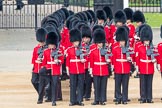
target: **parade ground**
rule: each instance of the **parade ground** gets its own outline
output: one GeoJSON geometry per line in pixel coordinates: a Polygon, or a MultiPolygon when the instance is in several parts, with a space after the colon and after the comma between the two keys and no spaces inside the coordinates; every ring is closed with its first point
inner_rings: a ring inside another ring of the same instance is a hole
{"type": "MultiPolygon", "coordinates": [[[[35,40],[35,31],[33,30],[22,30],[18,29],[20,30],[0,30],[0,108],[52,108],[52,104],[51,102],[49,103],[37,104],[37,100],[38,96],[31,83],[31,73],[32,68],[31,61],[32,51],[35,45],[37,44],[35,40]]],[[[90,101],[84,101],[85,105],[84,107],[87,108],[97,107],[110,108],[161,108],[162,104],[161,97],[162,99],[162,82],[161,75],[160,73],[156,71],[154,75],[153,82],[153,99],[154,103],[152,104],[140,104],[140,102],[138,102],[139,94],[139,79],[136,79],[132,77],[130,77],[129,86],[129,99],[131,99],[131,103],[130,101],[127,105],[115,105],[113,101],[114,95],[114,80],[112,75],[112,77],[108,79],[107,92],[107,98],[108,100],[106,106],[102,106],[98,105],[94,106],[91,105],[94,99],[94,89],[92,89],[92,97],[90,101]]],[[[56,107],[59,108],[65,108],[69,107],[69,80],[62,81],[62,83],[63,101],[58,101],[56,107]]],[[[160,37],[160,31],[157,27],[156,29],[153,29],[154,35],[154,45],[156,45],[160,42],[162,41],[160,37]]],[[[76,108],[80,108],[80,106],[71,106],[76,108]]]]}

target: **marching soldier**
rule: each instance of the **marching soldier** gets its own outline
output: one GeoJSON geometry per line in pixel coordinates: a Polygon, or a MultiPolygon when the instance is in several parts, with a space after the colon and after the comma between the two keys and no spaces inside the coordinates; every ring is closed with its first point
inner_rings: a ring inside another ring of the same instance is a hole
{"type": "Polygon", "coordinates": [[[81,40],[81,32],[77,29],[72,29],[70,32],[70,43],[71,41],[73,45],[67,49],[66,54],[66,65],[67,73],[69,74],[70,78],[70,102],[69,106],[77,105],[82,106],[84,106],[83,102],[82,104],[83,98],[83,94],[84,78],[85,71],[84,66],[84,64],[86,61],[82,53],[82,48],[80,48],[81,40]]]}
{"type": "MultiPolygon", "coordinates": [[[[129,45],[131,49],[133,49],[134,43],[135,27],[133,24],[133,10],[130,8],[125,8],[124,11],[126,15],[127,19],[126,24],[129,29],[129,45]]],[[[130,75],[132,75],[135,70],[135,67],[133,63],[131,65],[130,75]]]]}
{"type": "MultiPolygon", "coordinates": [[[[141,44],[140,37],[140,31],[143,26],[145,22],[145,18],[143,13],[140,11],[135,11],[133,15],[133,21],[136,22],[137,28],[136,26],[135,34],[134,38],[135,38],[134,46],[135,58],[135,64],[137,73],[136,74],[134,77],[135,78],[139,78],[139,74],[140,75],[138,71],[137,72],[138,69],[136,68],[140,67],[137,65],[139,65],[137,61],[139,61],[137,59],[138,53],[138,49],[141,44]]],[[[140,101],[141,99],[141,82],[140,84],[140,98],[137,100],[140,101]]]]}
{"type": "Polygon", "coordinates": [[[82,45],[83,47],[86,51],[87,57],[86,55],[87,59],[87,60],[84,65],[85,71],[85,77],[84,92],[84,97],[86,101],[89,101],[91,96],[91,92],[92,82],[92,78],[90,74],[89,75],[89,71],[88,67],[89,61],[88,62],[89,58],[89,54],[91,41],[92,40],[91,31],[90,27],[88,25],[84,25],[84,27],[83,25],[81,29],[82,37],[82,45]]]}
{"type": "Polygon", "coordinates": [[[138,53],[137,60],[139,61],[137,61],[139,65],[138,64],[137,70],[138,68],[140,73],[141,93],[141,99],[140,103],[153,103],[152,98],[152,83],[154,71],[154,64],[156,61],[156,54],[155,54],[152,42],[153,37],[152,30],[150,26],[145,24],[145,25],[140,31],[140,39],[142,43],[141,44],[138,48],[138,53]]]}
{"type": "Polygon", "coordinates": [[[124,11],[126,15],[127,19],[126,24],[128,26],[129,30],[129,37],[130,47],[133,48],[134,42],[135,28],[135,26],[133,24],[133,10],[130,8],[125,8],[124,11]]]}
{"type": "MultiPolygon", "coordinates": [[[[111,47],[111,49],[115,49],[113,48],[116,47],[116,44],[118,47],[118,42],[116,42],[116,37],[115,33],[117,28],[125,25],[126,21],[126,16],[123,10],[119,10],[115,13],[114,17],[115,27],[116,25],[115,30],[115,31],[113,35],[113,42],[111,43],[113,43],[111,47]]],[[[116,102],[117,101],[116,98],[116,94],[114,94],[114,100],[112,101],[116,102]]],[[[114,64],[112,61],[112,71],[114,68],[114,64]]],[[[116,86],[116,85],[115,84],[115,86],[116,86]]]]}
{"type": "Polygon", "coordinates": [[[128,91],[129,77],[131,65],[130,64],[132,61],[132,56],[129,49],[128,37],[128,33],[129,29],[126,28],[126,26],[124,27],[118,27],[118,28],[115,34],[116,36],[116,41],[117,41],[116,45],[113,49],[112,51],[113,57],[112,56],[113,61],[112,61],[114,65],[115,81],[115,93],[116,103],[114,104],[121,104],[122,101],[122,104],[127,104],[128,100],[128,91]],[[122,86],[122,91],[121,89],[122,86]]]}
{"type": "MultiPolygon", "coordinates": [[[[133,21],[136,22],[137,28],[136,26],[135,34],[134,39],[135,37],[134,47],[135,55],[139,55],[136,53],[139,53],[135,50],[137,50],[139,45],[141,44],[139,30],[140,32],[140,28],[143,28],[139,26],[141,26],[145,23],[145,19],[144,14],[140,11],[135,11],[133,15],[133,21]]],[[[134,78],[139,78],[139,76],[138,71],[135,77],[134,75],[134,78]]],[[[136,59],[135,62],[136,64],[134,65],[138,66],[137,61],[136,63],[136,59]]]]}
{"type": "Polygon", "coordinates": [[[63,63],[63,53],[62,51],[57,48],[59,48],[58,43],[59,43],[59,39],[56,33],[55,32],[52,32],[48,33],[46,41],[47,46],[48,44],[48,49],[45,50],[43,54],[43,59],[42,64],[44,69],[45,67],[45,70],[47,70],[51,71],[52,79],[51,78],[52,82],[51,84],[52,86],[52,106],[56,106],[57,91],[58,91],[57,89],[59,80],[61,73],[61,66],[63,63]]]}
{"type": "Polygon", "coordinates": [[[33,68],[32,77],[31,81],[34,87],[38,94],[39,89],[38,91],[39,87],[39,71],[41,68],[42,64],[43,52],[46,47],[45,46],[45,37],[47,33],[45,29],[43,28],[39,28],[36,33],[36,40],[40,43],[34,48],[33,53],[32,60],[33,68]]]}
{"type": "Polygon", "coordinates": [[[106,39],[109,44],[110,47],[112,45],[114,41],[113,42],[113,37],[116,30],[116,28],[114,24],[113,25],[114,21],[113,18],[113,14],[111,8],[107,6],[106,5],[103,9],[105,12],[107,16],[107,19],[105,25],[106,29],[105,27],[106,35],[106,39]]]}
{"type": "Polygon", "coordinates": [[[96,29],[93,33],[94,38],[94,42],[96,45],[96,46],[92,51],[91,49],[90,56],[90,74],[93,75],[94,89],[95,91],[94,92],[95,98],[93,103],[92,104],[92,105],[96,105],[100,104],[102,105],[106,105],[107,97],[107,79],[109,74],[108,67],[108,62],[109,64],[110,60],[107,55],[107,59],[106,56],[107,54],[108,56],[108,52],[104,49],[106,48],[104,47],[106,42],[105,35],[105,33],[103,29],[96,29]]]}

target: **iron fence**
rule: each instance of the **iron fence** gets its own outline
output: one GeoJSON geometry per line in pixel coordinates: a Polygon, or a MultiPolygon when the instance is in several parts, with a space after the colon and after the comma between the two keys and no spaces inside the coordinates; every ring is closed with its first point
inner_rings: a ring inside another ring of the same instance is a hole
{"type": "Polygon", "coordinates": [[[162,13],[162,0],[129,0],[129,7],[130,7],[134,10],[141,10],[142,12],[151,13],[162,13]]]}
{"type": "MultiPolygon", "coordinates": [[[[45,2],[44,4],[40,4],[34,5],[28,4],[28,1],[26,0],[22,1],[24,4],[23,8],[18,10],[16,9],[17,7],[16,1],[10,0],[7,1],[7,0],[2,2],[2,9],[0,12],[0,29],[31,29],[35,28],[40,27],[40,23],[43,18],[48,15],[63,7],[67,5],[68,4],[65,4],[64,0],[45,0],[45,2]]],[[[93,9],[90,5],[90,0],[69,0],[68,9],[73,11],[76,12],[83,11],[89,9],[93,9]]]]}

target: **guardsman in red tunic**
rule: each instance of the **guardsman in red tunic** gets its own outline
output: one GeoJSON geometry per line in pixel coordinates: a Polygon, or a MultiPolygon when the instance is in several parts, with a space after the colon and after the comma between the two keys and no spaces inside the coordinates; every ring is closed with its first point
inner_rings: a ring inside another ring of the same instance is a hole
{"type": "Polygon", "coordinates": [[[100,104],[102,105],[106,105],[107,97],[107,79],[109,74],[108,67],[108,63],[110,62],[110,58],[107,57],[110,57],[106,55],[108,55],[108,53],[104,46],[105,46],[106,41],[105,34],[104,30],[100,28],[97,29],[93,32],[94,40],[95,45],[96,43],[96,49],[95,47],[92,51],[91,49],[90,56],[90,74],[93,76],[94,88],[95,91],[94,92],[95,98],[93,103],[92,104],[92,105],[96,105],[100,104]]]}
{"type": "Polygon", "coordinates": [[[36,40],[40,43],[34,48],[33,53],[32,60],[33,68],[32,77],[31,81],[33,85],[37,92],[38,94],[39,80],[39,71],[42,65],[43,52],[45,48],[45,37],[47,32],[46,31],[44,28],[39,28],[36,33],[36,40]]]}
{"type": "Polygon", "coordinates": [[[122,104],[127,104],[128,100],[128,92],[129,78],[131,66],[131,62],[133,61],[132,57],[133,55],[134,54],[130,52],[129,47],[128,38],[129,30],[127,30],[126,26],[124,27],[118,27],[117,31],[116,32],[116,41],[117,41],[116,45],[113,49],[112,52],[113,56],[112,58],[114,66],[115,80],[115,89],[116,103],[114,104],[121,104],[122,101],[122,104]],[[122,86],[122,91],[121,89],[122,86]]]}
{"type": "MultiPolygon", "coordinates": [[[[157,69],[160,73],[161,71],[161,78],[162,76],[162,42],[160,42],[157,47],[159,55],[157,61],[157,69]]],[[[160,32],[160,36],[162,39],[162,24],[160,30],[161,34],[160,32]]],[[[162,98],[161,99],[162,101],[162,98]]]]}
{"type": "Polygon", "coordinates": [[[130,8],[125,8],[124,11],[126,15],[127,19],[126,25],[128,26],[129,30],[129,37],[130,47],[133,48],[134,42],[135,28],[135,26],[133,24],[133,10],[130,8]]]}
{"type": "MultiPolygon", "coordinates": [[[[139,52],[135,50],[137,50],[139,45],[141,44],[139,30],[140,32],[140,28],[143,28],[141,26],[145,23],[145,19],[144,15],[141,11],[137,10],[139,11],[135,11],[133,15],[133,21],[136,22],[137,27],[136,28],[134,38],[135,39],[134,46],[135,56],[139,54],[136,54],[139,52]]],[[[136,76],[133,77],[135,78],[139,78],[139,74],[138,73],[140,72],[137,72],[136,76]]],[[[136,59],[135,62],[136,64],[134,65],[138,66],[137,61],[136,63],[136,59]]]]}
{"type": "Polygon", "coordinates": [[[67,49],[66,54],[66,63],[67,73],[69,74],[70,78],[70,102],[69,106],[77,105],[82,106],[84,106],[83,102],[82,104],[83,99],[83,95],[84,81],[84,76],[85,72],[84,65],[86,61],[86,58],[85,60],[83,52],[82,50],[80,46],[81,46],[81,32],[77,29],[72,29],[70,32],[70,43],[71,41],[73,45],[67,49]]]}
{"type": "Polygon", "coordinates": [[[152,41],[153,36],[151,27],[150,26],[145,24],[145,25],[140,31],[140,39],[142,43],[139,47],[138,50],[138,64],[139,64],[138,66],[140,74],[141,91],[141,99],[140,103],[153,103],[152,98],[152,83],[154,71],[154,64],[156,61],[156,55],[153,48],[152,41]]]}
{"type": "Polygon", "coordinates": [[[52,106],[56,106],[56,96],[57,98],[56,94],[59,80],[61,73],[61,66],[63,63],[64,59],[62,50],[58,49],[59,38],[57,34],[58,33],[53,32],[49,32],[51,33],[48,33],[46,41],[46,43],[48,46],[48,48],[44,51],[43,56],[42,67],[46,69],[44,70],[48,70],[46,71],[50,70],[51,71],[52,79],[51,83],[52,87],[52,106]]]}
{"type": "Polygon", "coordinates": [[[105,26],[106,40],[109,44],[110,47],[112,45],[114,41],[113,36],[114,38],[114,34],[116,30],[115,28],[116,28],[114,24],[112,23],[114,22],[113,19],[113,14],[111,8],[107,6],[106,5],[103,9],[105,12],[107,16],[107,21],[105,26]]]}
{"type": "Polygon", "coordinates": [[[85,80],[84,84],[85,82],[84,87],[84,97],[86,101],[89,101],[91,97],[92,80],[92,78],[90,74],[89,73],[89,67],[88,69],[89,65],[89,58],[90,46],[92,38],[91,33],[92,35],[91,30],[91,29],[88,25],[84,25],[81,27],[82,41],[82,45],[85,50],[85,51],[87,55],[86,58],[87,56],[87,60],[84,65],[85,71],[85,80]]]}
{"type": "MultiPolygon", "coordinates": [[[[111,48],[113,51],[114,47],[116,47],[118,44],[118,42],[116,42],[116,37],[115,33],[118,27],[125,26],[126,20],[126,16],[123,10],[120,10],[116,11],[116,12],[114,16],[115,27],[116,25],[115,30],[115,31],[113,35],[113,45],[112,43],[111,48]]],[[[114,100],[112,101],[116,102],[117,101],[116,98],[116,94],[114,94],[114,100]]],[[[114,62],[112,60],[112,71],[114,67],[114,62]]]]}

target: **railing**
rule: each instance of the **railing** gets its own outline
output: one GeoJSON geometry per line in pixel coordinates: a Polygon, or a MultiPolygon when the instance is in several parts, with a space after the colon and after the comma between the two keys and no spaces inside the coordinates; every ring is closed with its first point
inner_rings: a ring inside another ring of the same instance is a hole
{"type": "MultiPolygon", "coordinates": [[[[65,6],[67,6],[67,2],[63,2],[67,0],[45,0],[45,3],[43,4],[34,5],[28,4],[28,1],[26,0],[22,1],[24,4],[23,8],[19,10],[16,10],[17,6],[16,2],[14,1],[9,0],[7,1],[3,1],[2,9],[0,12],[0,29],[16,29],[14,28],[23,29],[31,29],[35,28],[40,27],[40,23],[43,18],[48,15],[65,6]]],[[[93,9],[93,7],[89,5],[91,0],[68,0],[69,1],[68,5],[70,5],[66,8],[75,12],[83,11],[89,9],[93,9]]]]}
{"type": "Polygon", "coordinates": [[[130,7],[134,10],[141,10],[142,12],[157,13],[162,13],[162,0],[129,0],[129,7],[130,7]]]}

